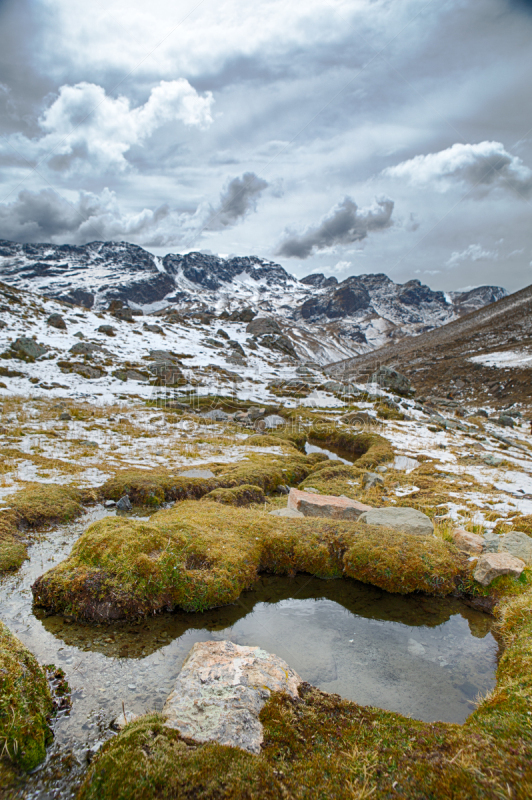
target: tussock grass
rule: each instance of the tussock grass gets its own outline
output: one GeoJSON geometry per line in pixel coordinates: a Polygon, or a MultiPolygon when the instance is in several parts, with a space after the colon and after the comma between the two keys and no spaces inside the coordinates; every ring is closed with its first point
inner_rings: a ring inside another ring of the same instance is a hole
{"type": "Polygon", "coordinates": [[[221,488],[213,490],[203,497],[202,500],[236,506],[248,506],[254,504],[265,503],[265,496],[263,491],[260,487],[252,485],[245,484],[234,488],[221,488]]]}
{"type": "Polygon", "coordinates": [[[69,558],[37,580],[33,588],[36,602],[51,609],[94,621],[136,617],[178,607],[193,611],[233,602],[255,581],[260,570],[287,575],[304,572],[323,578],[350,577],[399,593],[418,591],[441,595],[450,594],[468,573],[467,564],[452,545],[436,538],[428,540],[356,523],[312,518],[294,519],[273,517],[262,511],[233,507],[204,500],[201,504],[189,501],[155,513],[148,523],[121,518],[109,518],[95,522],[76,543],[69,558]]]}
{"type": "Polygon", "coordinates": [[[47,720],[52,711],[53,705],[49,687],[44,672],[28,649],[0,621],[0,782],[13,776],[13,767],[28,770],[35,768],[45,757],[45,745],[51,741],[52,736],[47,720]]]}

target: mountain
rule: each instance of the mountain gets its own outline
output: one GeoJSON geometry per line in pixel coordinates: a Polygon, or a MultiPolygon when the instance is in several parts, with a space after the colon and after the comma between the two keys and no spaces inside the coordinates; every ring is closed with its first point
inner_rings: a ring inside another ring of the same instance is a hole
{"type": "Polygon", "coordinates": [[[184,314],[205,313],[213,315],[234,314],[248,308],[255,314],[271,316],[275,318],[302,358],[310,358],[322,363],[372,350],[385,344],[441,326],[472,310],[493,302],[507,294],[501,287],[480,287],[467,292],[445,293],[433,290],[416,280],[398,285],[384,274],[353,276],[339,283],[336,278],[317,273],[299,280],[278,264],[255,256],[226,258],[197,252],[157,257],[138,246],[123,242],[93,242],[84,246],[16,243],[0,240],[0,278],[10,285],[99,312],[117,300],[145,313],[159,313],[169,306],[184,314]]]}
{"type": "MultiPolygon", "coordinates": [[[[529,405],[532,382],[532,285],[438,328],[375,350],[328,365],[324,370],[332,377],[350,379],[369,379],[379,366],[390,366],[407,375],[419,393],[444,397],[451,395],[455,398],[474,398],[478,401],[503,403],[508,406],[522,402],[529,405]]],[[[472,300],[466,297],[465,304],[472,300]]]]}

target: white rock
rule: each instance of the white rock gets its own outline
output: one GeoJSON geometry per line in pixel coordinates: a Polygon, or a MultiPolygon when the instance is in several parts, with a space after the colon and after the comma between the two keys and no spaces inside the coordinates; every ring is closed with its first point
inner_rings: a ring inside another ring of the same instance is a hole
{"type": "Polygon", "coordinates": [[[273,691],[283,691],[296,699],[301,678],[283,660],[257,647],[238,646],[228,641],[195,643],[182,667],[173,690],[167,699],[163,711],[167,726],[179,730],[182,735],[200,741],[216,741],[223,745],[234,746],[258,754],[263,738],[263,729],[258,715],[273,691]]]}

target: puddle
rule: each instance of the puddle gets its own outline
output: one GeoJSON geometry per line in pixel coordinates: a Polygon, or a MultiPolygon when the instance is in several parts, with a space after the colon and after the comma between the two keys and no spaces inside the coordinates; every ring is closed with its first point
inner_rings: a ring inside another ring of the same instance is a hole
{"type": "Polygon", "coordinates": [[[490,631],[491,619],[455,600],[393,595],[354,581],[323,581],[303,574],[291,579],[263,575],[252,591],[244,593],[236,604],[200,614],[167,614],[137,623],[95,626],[77,624],[32,608],[31,584],[39,575],[66,557],[72,545],[89,523],[111,513],[98,506],[78,522],[50,532],[30,548],[30,558],[16,575],[5,577],[0,584],[1,615],[4,622],[28,646],[41,663],[53,663],[63,668],[74,694],[71,714],[58,720],[48,765],[33,775],[14,797],[36,800],[73,797],[76,782],[87,766],[87,752],[112,735],[109,724],[124,709],[139,714],[161,709],[190,648],[197,641],[229,639],[238,644],[260,646],[286,660],[308,682],[362,704],[374,705],[427,721],[438,720],[461,723],[473,711],[475,698],[493,689],[498,646],[490,631]],[[72,752],[74,760],[64,757],[72,752]]]}
{"type": "Polygon", "coordinates": [[[332,460],[337,460],[345,464],[351,465],[353,462],[344,458],[333,452],[315,445],[313,445],[307,442],[305,445],[305,451],[307,454],[316,453],[321,453],[326,455],[332,460]]]}

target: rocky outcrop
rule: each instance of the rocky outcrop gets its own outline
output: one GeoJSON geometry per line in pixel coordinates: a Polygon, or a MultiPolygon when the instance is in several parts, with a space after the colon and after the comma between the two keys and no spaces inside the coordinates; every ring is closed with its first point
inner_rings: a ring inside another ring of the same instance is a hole
{"type": "Polygon", "coordinates": [[[371,376],[372,383],[376,383],[384,389],[400,395],[408,395],[412,394],[412,385],[409,378],[390,367],[382,366],[371,376]]]}
{"type": "Polygon", "coordinates": [[[416,509],[405,507],[388,507],[374,509],[367,511],[360,516],[360,521],[369,525],[387,527],[402,533],[405,533],[417,536],[432,536],[434,532],[434,527],[432,522],[429,517],[416,509]]]}
{"type": "Polygon", "coordinates": [[[237,747],[259,755],[263,738],[263,729],[259,717],[260,712],[272,692],[284,692],[296,700],[301,679],[283,660],[257,647],[238,646],[228,641],[215,642],[210,641],[196,643],[185,660],[177,679],[173,690],[166,700],[163,710],[167,726],[178,730],[184,736],[200,742],[215,741],[223,745],[237,747]]]}
{"type": "Polygon", "coordinates": [[[301,513],[307,517],[323,517],[337,519],[348,519],[355,520],[359,518],[362,513],[369,511],[371,507],[346,497],[338,496],[327,496],[291,488],[288,499],[288,508],[301,513]]]}
{"type": "Polygon", "coordinates": [[[487,553],[482,555],[478,560],[474,573],[474,579],[483,586],[489,586],[493,580],[504,575],[509,575],[513,577],[519,577],[526,565],[524,561],[507,553],[498,552],[500,553],[487,553]]]}

